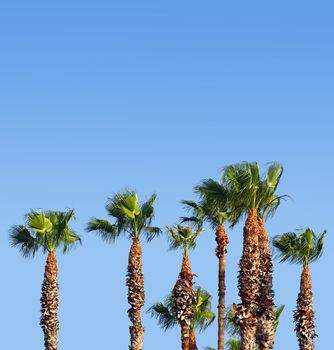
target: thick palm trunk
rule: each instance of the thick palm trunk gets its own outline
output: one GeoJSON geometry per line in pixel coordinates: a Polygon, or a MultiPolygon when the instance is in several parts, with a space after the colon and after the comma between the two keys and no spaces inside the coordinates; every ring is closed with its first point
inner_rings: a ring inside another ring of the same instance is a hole
{"type": "Polygon", "coordinates": [[[195,332],[193,327],[190,327],[189,338],[189,350],[198,350],[197,343],[196,344],[196,339],[195,332]]]}
{"type": "Polygon", "coordinates": [[[240,267],[238,279],[239,296],[242,302],[237,306],[236,315],[236,323],[240,325],[242,346],[241,350],[256,350],[255,339],[257,322],[256,315],[256,303],[258,292],[259,260],[258,237],[259,229],[256,210],[251,210],[245,223],[243,239],[243,250],[242,257],[240,261],[240,267]]]}
{"type": "Polygon", "coordinates": [[[268,237],[264,226],[264,222],[261,218],[259,221],[259,249],[260,255],[259,278],[259,292],[257,300],[257,320],[258,322],[256,336],[256,343],[258,344],[259,350],[268,350],[274,348],[275,326],[274,301],[273,280],[273,270],[272,257],[269,245],[268,237]]]}
{"type": "Polygon", "coordinates": [[[193,276],[188,258],[188,256],[184,256],[182,264],[182,268],[178,279],[172,292],[173,300],[173,305],[172,310],[174,315],[181,327],[181,336],[182,350],[189,350],[189,327],[194,314],[194,309],[196,301],[196,295],[193,289],[193,284],[192,280],[194,275],[193,276]]]}
{"type": "Polygon", "coordinates": [[[217,246],[215,252],[219,260],[218,283],[218,350],[224,350],[225,341],[224,338],[224,330],[225,326],[224,322],[225,312],[225,292],[226,288],[225,281],[225,265],[227,248],[228,242],[228,238],[225,230],[222,224],[217,226],[216,237],[217,246]]]}
{"type": "Polygon", "coordinates": [[[139,238],[134,236],[129,255],[127,279],[126,283],[128,287],[128,301],[131,307],[128,311],[128,315],[133,325],[129,327],[130,333],[130,343],[129,350],[142,350],[143,346],[144,330],[141,319],[141,308],[144,304],[145,299],[144,286],[144,276],[142,270],[142,251],[139,238]]]}
{"type": "Polygon", "coordinates": [[[58,312],[59,299],[58,284],[57,276],[58,270],[56,256],[52,250],[48,255],[46,263],[45,268],[44,278],[42,286],[41,305],[41,315],[40,324],[43,330],[44,334],[44,340],[45,350],[58,350],[58,333],[59,329],[58,312]]]}
{"type": "Polygon", "coordinates": [[[295,329],[298,339],[299,345],[299,350],[313,350],[315,346],[314,342],[314,338],[317,336],[315,332],[315,319],[313,307],[313,297],[311,279],[309,267],[307,264],[303,269],[300,282],[300,291],[298,295],[297,304],[297,309],[294,313],[295,329]]]}

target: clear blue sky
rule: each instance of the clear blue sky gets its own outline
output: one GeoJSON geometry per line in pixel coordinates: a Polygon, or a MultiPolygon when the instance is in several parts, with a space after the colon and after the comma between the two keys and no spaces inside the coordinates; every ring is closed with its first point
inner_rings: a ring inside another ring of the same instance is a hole
{"type": "MultiPolygon", "coordinates": [[[[76,208],[77,219],[73,226],[83,238],[83,245],[64,256],[59,254],[60,311],[60,349],[127,349],[129,341],[125,279],[129,241],[120,238],[114,245],[107,245],[94,235],[83,232],[89,216],[105,217],[104,205],[107,197],[128,186],[137,189],[144,200],[155,190],[158,195],[155,224],[162,227],[176,223],[183,211],[179,200],[192,198],[192,187],[203,178],[219,176],[219,169],[224,165],[245,160],[256,160],[262,165],[275,160],[281,162],[286,169],[278,192],[292,196],[293,200],[284,202],[267,226],[270,236],[307,225],[318,231],[328,228],[324,257],[312,267],[318,330],[317,349],[326,349],[331,342],[331,277],[333,242],[333,151],[334,7],[332,1],[128,1],[35,1],[10,0],[0,2],[0,101],[1,209],[0,264],[2,268],[1,293],[1,349],[42,349],[42,333],[39,326],[39,301],[45,258],[41,253],[32,260],[24,260],[15,249],[9,248],[8,231],[10,225],[22,222],[24,214],[31,208],[58,209],[76,208]]],[[[168,252],[165,237],[143,245],[147,306],[165,297],[173,287],[179,271],[181,260],[179,252],[168,252]]],[[[275,265],[276,303],[286,305],[277,336],[276,349],[298,349],[291,319],[298,291],[300,267],[275,265]]],[[[216,306],[217,272],[213,233],[208,228],[191,257],[196,283],[212,292],[216,306]]],[[[237,266],[241,253],[241,229],[240,225],[228,233],[231,241],[227,260],[227,303],[237,301],[237,266]]],[[[165,333],[144,313],[145,349],[180,349],[179,329],[165,333]]],[[[200,347],[216,345],[216,324],[197,339],[200,347]]]]}

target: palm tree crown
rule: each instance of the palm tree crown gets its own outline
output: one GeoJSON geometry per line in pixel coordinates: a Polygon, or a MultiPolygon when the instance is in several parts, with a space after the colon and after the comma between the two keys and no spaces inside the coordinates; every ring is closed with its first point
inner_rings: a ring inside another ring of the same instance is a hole
{"type": "Polygon", "coordinates": [[[277,196],[275,193],[283,172],[283,167],[278,163],[272,163],[268,168],[266,173],[261,176],[259,166],[256,162],[249,163],[247,162],[242,163],[225,167],[222,180],[228,190],[229,202],[231,209],[231,217],[232,225],[236,224],[240,219],[253,209],[257,210],[260,216],[265,214],[269,216],[273,215],[280,203],[280,200],[286,196],[277,196]]]}
{"type": "Polygon", "coordinates": [[[137,192],[128,190],[122,193],[116,194],[107,200],[106,209],[109,215],[115,219],[115,223],[111,223],[107,220],[92,218],[86,227],[87,231],[96,231],[106,242],[113,242],[122,232],[128,234],[130,238],[138,237],[143,233],[145,234],[148,241],[152,240],[155,236],[161,234],[161,228],[151,226],[151,223],[154,217],[154,207],[153,205],[156,198],[156,194],[153,194],[147,201],[142,204],[139,203],[137,192]]]}
{"type": "Polygon", "coordinates": [[[317,236],[310,228],[306,228],[304,231],[296,232],[289,232],[279,236],[274,237],[273,242],[274,247],[277,248],[277,253],[280,258],[280,262],[286,262],[300,264],[304,266],[319,259],[323,252],[323,240],[326,234],[326,230],[321,233],[317,236]]]}
{"type": "Polygon", "coordinates": [[[75,219],[75,215],[74,210],[64,211],[42,211],[39,213],[33,210],[25,216],[26,221],[26,225],[13,225],[10,230],[10,237],[11,245],[19,248],[23,256],[27,258],[34,256],[38,249],[42,249],[43,252],[51,252],[56,250],[60,245],[65,253],[74,243],[81,242],[81,238],[68,226],[70,219],[75,219]]]}
{"type": "MultiPolygon", "coordinates": [[[[211,295],[205,290],[198,286],[195,288],[196,296],[196,301],[194,313],[192,321],[190,327],[199,330],[199,332],[203,332],[211,325],[215,318],[215,314],[211,310],[211,295]]],[[[147,311],[151,316],[157,318],[159,324],[163,330],[167,330],[175,326],[177,322],[172,310],[173,304],[173,297],[171,293],[163,303],[156,303],[151,306],[147,311]]]]}
{"type": "Polygon", "coordinates": [[[168,226],[166,227],[169,234],[168,238],[170,243],[169,248],[172,250],[181,249],[184,256],[188,256],[189,249],[194,249],[196,246],[196,240],[199,235],[203,230],[202,227],[195,231],[193,231],[191,227],[184,227],[180,225],[176,225],[175,228],[168,226]]]}

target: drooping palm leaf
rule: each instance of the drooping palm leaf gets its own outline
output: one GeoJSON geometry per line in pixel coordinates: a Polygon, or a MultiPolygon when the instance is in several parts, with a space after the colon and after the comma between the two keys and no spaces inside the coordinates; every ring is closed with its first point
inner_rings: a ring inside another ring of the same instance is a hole
{"type": "Polygon", "coordinates": [[[276,249],[277,255],[280,258],[280,262],[284,262],[295,263],[299,264],[306,265],[319,259],[323,252],[323,240],[326,234],[326,230],[317,236],[315,234],[310,228],[306,228],[305,230],[297,232],[290,232],[280,235],[273,237],[273,245],[276,249]]]}

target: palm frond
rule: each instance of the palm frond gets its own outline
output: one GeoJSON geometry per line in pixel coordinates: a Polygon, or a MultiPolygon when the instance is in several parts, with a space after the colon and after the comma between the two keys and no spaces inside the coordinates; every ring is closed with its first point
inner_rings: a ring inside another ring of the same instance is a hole
{"type": "Polygon", "coordinates": [[[241,340],[237,339],[229,339],[226,343],[226,350],[241,350],[241,340]]]}
{"type": "Polygon", "coordinates": [[[10,229],[9,233],[10,235],[10,243],[12,247],[18,247],[23,257],[28,258],[34,257],[34,256],[37,251],[39,247],[39,244],[38,239],[32,236],[29,231],[25,226],[21,225],[13,225],[10,229]]]}
{"type": "Polygon", "coordinates": [[[102,240],[109,243],[115,242],[116,238],[118,237],[119,233],[115,225],[112,224],[107,220],[98,219],[94,217],[92,218],[91,218],[86,227],[86,231],[91,232],[95,232],[101,236],[102,240]]]}
{"type": "Polygon", "coordinates": [[[159,227],[145,226],[143,230],[145,233],[146,240],[147,242],[151,242],[155,237],[159,236],[162,232],[162,231],[159,227]]]}
{"type": "Polygon", "coordinates": [[[171,309],[171,306],[167,306],[162,303],[155,303],[149,308],[148,308],[147,312],[151,317],[155,317],[158,321],[158,323],[164,331],[165,331],[173,327],[177,324],[171,309]]]}

